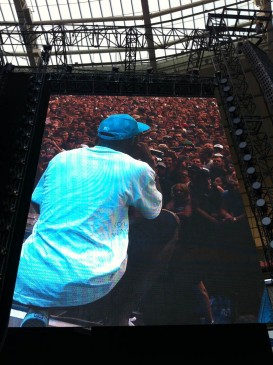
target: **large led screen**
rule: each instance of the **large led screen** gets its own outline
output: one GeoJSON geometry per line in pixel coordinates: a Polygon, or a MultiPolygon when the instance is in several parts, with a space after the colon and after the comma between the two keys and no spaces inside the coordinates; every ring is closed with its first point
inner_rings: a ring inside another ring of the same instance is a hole
{"type": "MultiPolygon", "coordinates": [[[[38,186],[51,160],[58,155],[74,149],[91,149],[97,144],[97,128],[102,120],[113,114],[128,114],[137,120],[150,126],[150,130],[139,137],[140,142],[146,144],[150,152],[163,197],[163,210],[169,212],[178,224],[172,250],[159,273],[152,276],[147,271],[147,282],[142,285],[130,313],[123,323],[132,326],[143,325],[224,324],[258,322],[264,285],[256,249],[246,215],[237,178],[228,143],[221,120],[216,98],[206,98],[128,96],[50,95],[34,188],[38,186]]],[[[48,327],[88,327],[93,325],[104,326],[106,318],[117,312],[124,303],[108,302],[107,306],[101,305],[102,298],[95,300],[89,310],[78,307],[79,289],[75,283],[74,296],[70,302],[76,304],[72,307],[57,306],[50,311],[48,327]]],[[[53,253],[54,249],[45,242],[43,260],[43,273],[37,274],[35,281],[43,288],[43,278],[50,279],[52,284],[47,294],[50,299],[56,292],[54,269],[56,264],[56,272],[65,271],[63,276],[70,286],[69,266],[65,261],[65,256],[70,254],[70,250],[63,250],[64,262],[57,261],[53,253]]],[[[77,245],[80,252],[84,234],[77,229],[80,224],[71,204],[67,204],[65,212],[58,211],[57,206],[49,219],[53,221],[60,214],[74,215],[75,219],[73,225],[59,227],[59,232],[55,232],[55,246],[58,251],[58,240],[62,241],[63,231],[68,238],[66,244],[77,245]]],[[[30,205],[25,231],[24,242],[42,223],[36,205],[33,201],[30,205]]],[[[14,301],[11,311],[9,327],[19,327],[29,307],[14,301]]],[[[104,196],[106,208],[108,191],[115,188],[105,174],[102,186],[93,186],[99,199],[104,196]]],[[[157,242],[159,234],[164,234],[168,229],[168,219],[149,239],[157,242]]],[[[149,241],[145,236],[145,224],[138,226],[138,230],[132,230],[132,234],[149,241]]],[[[94,265],[94,262],[81,262],[82,258],[73,257],[75,265],[94,265]]],[[[73,192],[75,199],[85,199],[88,205],[89,197],[81,197],[76,185],[73,192]]],[[[29,257],[29,270],[36,270],[36,261],[29,257]]],[[[123,230],[122,226],[118,227],[104,226],[104,230],[123,230]]],[[[56,204],[65,197],[60,189],[56,204]]],[[[85,165],[81,174],[91,173],[85,165]]],[[[139,276],[146,277],[139,264],[139,276]]],[[[116,180],[116,184],[126,185],[126,181],[116,180]]],[[[101,245],[106,235],[101,231],[101,245]]],[[[90,215],[90,225],[95,225],[90,215]]],[[[20,255],[24,255],[24,244],[20,255]]],[[[59,174],[66,173],[60,168],[59,174]]],[[[51,301],[44,300],[45,306],[51,301]]],[[[71,182],[64,180],[66,186],[71,182]]],[[[100,281],[99,273],[96,280],[100,281]]]]}

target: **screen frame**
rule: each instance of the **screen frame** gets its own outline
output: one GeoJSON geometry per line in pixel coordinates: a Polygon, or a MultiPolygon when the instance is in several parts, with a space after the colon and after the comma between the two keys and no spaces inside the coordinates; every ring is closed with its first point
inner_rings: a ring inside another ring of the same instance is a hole
{"type": "MultiPolygon", "coordinates": [[[[19,206],[17,213],[20,217],[15,224],[17,228],[17,233],[13,235],[12,251],[15,252],[14,247],[16,247],[17,253],[8,266],[12,265],[12,270],[13,274],[9,275],[8,285],[9,287],[9,304],[11,304],[13,290],[10,289],[14,287],[22,242],[22,238],[25,232],[25,228],[33,186],[36,174],[37,165],[39,157],[40,147],[42,141],[49,100],[51,95],[69,95],[73,89],[73,95],[86,95],[86,89],[92,95],[111,95],[138,96],[142,95],[146,97],[155,96],[161,97],[166,96],[175,97],[186,96],[183,94],[188,93],[186,97],[204,97],[203,94],[210,95],[215,98],[214,92],[211,94],[212,89],[214,90],[214,86],[211,77],[208,84],[207,77],[204,84],[199,80],[190,80],[184,78],[182,84],[180,79],[175,74],[175,77],[164,75],[164,79],[162,76],[153,75],[153,79],[143,83],[143,75],[139,76],[136,83],[132,87],[132,79],[135,75],[131,76],[124,81],[121,74],[118,80],[111,80],[112,74],[103,75],[85,74],[76,76],[72,75],[48,74],[46,79],[42,84],[40,91],[40,100],[34,113],[35,123],[32,133],[30,151],[26,165],[25,174],[19,206]],[[209,88],[205,91],[204,85],[209,85],[209,88]]],[[[0,302],[1,309],[2,302],[0,302]]]]}

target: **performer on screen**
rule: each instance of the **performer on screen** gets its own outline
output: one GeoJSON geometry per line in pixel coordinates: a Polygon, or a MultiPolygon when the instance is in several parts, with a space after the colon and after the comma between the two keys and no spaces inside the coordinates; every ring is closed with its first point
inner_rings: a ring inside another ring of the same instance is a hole
{"type": "Polygon", "coordinates": [[[130,315],[140,299],[165,269],[173,252],[179,226],[179,221],[175,214],[162,209],[162,196],[153,165],[154,161],[146,144],[138,142],[138,136],[150,129],[148,125],[137,121],[128,114],[114,114],[103,120],[98,127],[97,144],[93,147],[84,147],[61,152],[52,159],[36,186],[32,196],[32,202],[38,209],[39,217],[30,236],[23,243],[13,298],[14,303],[25,305],[29,310],[20,326],[47,326],[49,315],[66,310],[68,315],[88,320],[98,307],[101,311],[104,325],[127,326],[130,315]],[[129,213],[131,214],[129,230],[129,213]]]}

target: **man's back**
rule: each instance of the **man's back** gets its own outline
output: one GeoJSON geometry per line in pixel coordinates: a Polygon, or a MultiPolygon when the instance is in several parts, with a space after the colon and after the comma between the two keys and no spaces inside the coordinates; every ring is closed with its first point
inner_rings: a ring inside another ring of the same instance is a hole
{"type": "Polygon", "coordinates": [[[32,196],[33,205],[39,207],[40,214],[31,234],[23,243],[13,298],[14,302],[29,307],[21,326],[46,326],[46,321],[37,320],[61,313],[72,318],[78,318],[90,322],[90,315],[96,313],[99,307],[105,325],[128,325],[128,320],[135,307],[167,267],[176,243],[179,224],[177,217],[162,209],[162,194],[154,166],[154,161],[148,146],[138,139],[139,135],[148,131],[150,127],[145,123],[138,122],[128,114],[112,114],[99,124],[95,147],[87,147],[61,152],[52,159],[36,186],[32,196]]]}
{"type": "Polygon", "coordinates": [[[40,206],[40,218],[33,231],[24,244],[24,254],[21,258],[14,299],[24,303],[29,302],[41,306],[59,306],[84,304],[100,297],[110,290],[115,282],[123,275],[126,265],[128,242],[128,205],[134,206],[140,210],[146,218],[156,217],[159,213],[161,196],[150,183],[154,178],[154,171],[146,164],[133,158],[126,154],[106,147],[96,146],[92,148],[85,147],[60,153],[52,159],[46,171],[38,183],[31,199],[40,206]],[[20,296],[20,277],[24,278],[21,285],[29,285],[28,297],[20,296]],[[50,257],[50,264],[44,269],[44,256],[50,257]],[[81,291],[82,286],[90,286],[89,292],[85,289],[83,298],[81,291]],[[33,270],[27,270],[30,264],[33,270]],[[77,295],[72,294],[76,291],[77,295]]]}

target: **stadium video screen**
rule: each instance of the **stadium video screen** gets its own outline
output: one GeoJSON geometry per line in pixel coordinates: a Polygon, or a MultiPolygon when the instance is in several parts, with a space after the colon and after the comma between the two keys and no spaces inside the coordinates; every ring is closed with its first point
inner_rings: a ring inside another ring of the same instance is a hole
{"type": "MultiPolygon", "coordinates": [[[[131,313],[126,320],[130,326],[141,325],[158,325],[219,324],[259,322],[260,309],[264,283],[259,265],[257,252],[246,215],[237,178],[228,143],[220,118],[220,114],[216,99],[206,98],[136,96],[50,95],[34,188],[36,189],[50,161],[58,155],[70,150],[81,148],[92,148],[96,145],[97,129],[101,121],[112,114],[128,114],[137,120],[150,126],[150,130],[139,137],[149,148],[160,184],[163,198],[163,209],[174,213],[179,224],[174,250],[162,272],[137,298],[131,313]]],[[[88,327],[92,325],[104,326],[105,310],[109,315],[119,308],[101,308],[99,299],[93,302],[92,312],[80,310],[77,306],[80,289],[73,282],[75,295],[69,303],[76,303],[75,308],[66,308],[62,306],[50,312],[48,327],[88,327]]],[[[45,307],[58,291],[52,269],[56,264],[56,272],[66,271],[63,276],[70,286],[69,265],[66,264],[64,251],[64,262],[59,262],[47,252],[55,251],[45,246],[42,257],[44,268],[43,275],[36,275],[36,283],[30,286],[34,292],[28,294],[35,297],[35,286],[43,287],[43,277],[52,282],[47,294],[43,293],[45,307]],[[44,298],[48,295],[48,301],[44,298]]],[[[59,239],[62,243],[61,231],[66,233],[66,244],[80,246],[84,236],[77,229],[78,222],[75,215],[74,226],[61,227],[59,239]]],[[[30,206],[25,230],[24,241],[30,238],[40,222],[36,205],[32,202],[30,206]]],[[[27,306],[19,302],[14,302],[11,310],[9,327],[19,327],[27,311],[27,306]]],[[[40,266],[29,257],[29,267],[33,270],[40,266]]],[[[67,205],[67,215],[72,214],[73,207],[67,205]]],[[[58,235],[56,233],[54,245],[58,251],[58,235]]],[[[81,263],[75,255],[74,259],[79,267],[81,263]]],[[[87,165],[83,170],[83,175],[88,169],[87,165]]],[[[75,190],[75,199],[80,197],[75,190]]],[[[108,231],[113,227],[103,227],[108,231]]],[[[24,254],[24,242],[21,253],[24,254]]],[[[57,218],[59,211],[54,211],[57,218]]],[[[54,223],[54,216],[49,217],[54,223]]]]}

